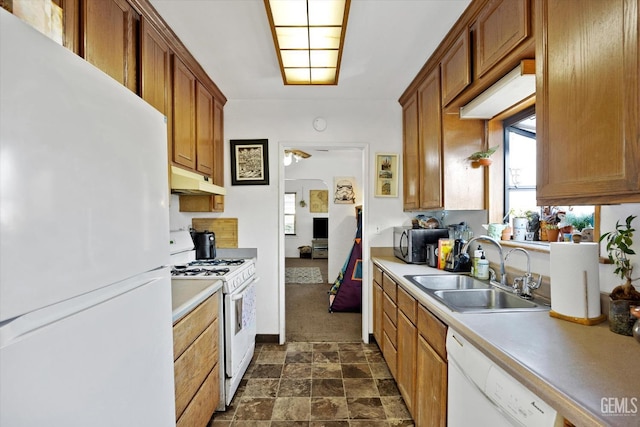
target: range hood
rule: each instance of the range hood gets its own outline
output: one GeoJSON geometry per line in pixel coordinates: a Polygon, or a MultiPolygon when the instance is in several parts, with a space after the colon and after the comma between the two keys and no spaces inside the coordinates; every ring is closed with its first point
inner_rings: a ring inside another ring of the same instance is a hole
{"type": "Polygon", "coordinates": [[[189,195],[225,195],[226,191],[225,188],[212,184],[209,178],[171,165],[171,192],[176,194],[189,195]]]}
{"type": "Polygon", "coordinates": [[[535,60],[530,59],[526,60],[522,60],[519,65],[477,97],[467,104],[460,108],[460,119],[491,119],[503,111],[535,94],[536,89],[535,72],[535,60]]]}

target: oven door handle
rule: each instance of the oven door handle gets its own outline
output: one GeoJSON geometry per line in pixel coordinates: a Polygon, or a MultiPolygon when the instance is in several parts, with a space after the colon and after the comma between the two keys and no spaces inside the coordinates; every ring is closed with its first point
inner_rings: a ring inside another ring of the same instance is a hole
{"type": "Polygon", "coordinates": [[[231,301],[236,301],[242,299],[244,294],[245,289],[251,285],[257,283],[260,279],[256,277],[249,281],[248,281],[244,284],[238,289],[234,291],[231,295],[231,301]]]}

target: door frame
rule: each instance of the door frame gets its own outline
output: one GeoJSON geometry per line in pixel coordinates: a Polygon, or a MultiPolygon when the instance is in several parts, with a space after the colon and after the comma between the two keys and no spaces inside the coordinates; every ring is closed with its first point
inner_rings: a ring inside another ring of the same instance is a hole
{"type": "Polygon", "coordinates": [[[279,338],[279,344],[283,345],[286,341],[286,320],[285,285],[285,247],[284,224],[284,208],[283,197],[285,190],[285,167],[283,161],[285,149],[294,148],[305,149],[326,149],[330,150],[347,149],[360,150],[362,167],[358,177],[362,185],[362,248],[362,288],[361,315],[362,319],[361,330],[361,338],[364,343],[369,343],[369,323],[370,311],[369,307],[371,299],[370,287],[365,284],[370,283],[370,273],[369,269],[370,253],[368,242],[368,216],[366,207],[370,196],[369,185],[369,144],[352,142],[348,143],[330,142],[321,143],[317,142],[278,142],[278,195],[279,199],[278,208],[279,212],[278,229],[278,312],[279,338]]]}

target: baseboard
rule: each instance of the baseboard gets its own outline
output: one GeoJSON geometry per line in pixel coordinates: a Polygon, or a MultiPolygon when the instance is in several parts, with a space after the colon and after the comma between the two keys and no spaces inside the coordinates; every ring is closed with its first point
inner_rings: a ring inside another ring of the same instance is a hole
{"type": "Polygon", "coordinates": [[[277,334],[257,334],[255,339],[256,343],[279,343],[279,335],[277,334]]]}

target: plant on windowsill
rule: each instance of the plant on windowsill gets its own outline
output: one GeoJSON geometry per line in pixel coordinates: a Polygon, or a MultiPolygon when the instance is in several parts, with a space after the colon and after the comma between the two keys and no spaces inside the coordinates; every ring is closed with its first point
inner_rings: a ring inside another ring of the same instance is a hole
{"type": "Polygon", "coordinates": [[[485,151],[479,151],[474,153],[468,157],[472,162],[482,166],[486,166],[490,165],[493,161],[489,157],[496,152],[500,145],[495,145],[497,146],[492,147],[485,151]]]}
{"type": "Polygon", "coordinates": [[[619,334],[631,336],[633,325],[635,320],[630,314],[631,306],[635,306],[640,305],[640,294],[631,283],[639,278],[632,279],[633,266],[628,256],[635,255],[635,251],[632,249],[633,241],[632,237],[635,230],[632,226],[632,222],[637,216],[630,215],[626,219],[624,224],[620,224],[620,220],[616,222],[615,230],[605,233],[600,237],[599,241],[607,240],[606,249],[608,253],[608,258],[615,266],[614,274],[625,280],[624,284],[617,286],[611,291],[610,296],[609,322],[611,331],[619,334]]]}

